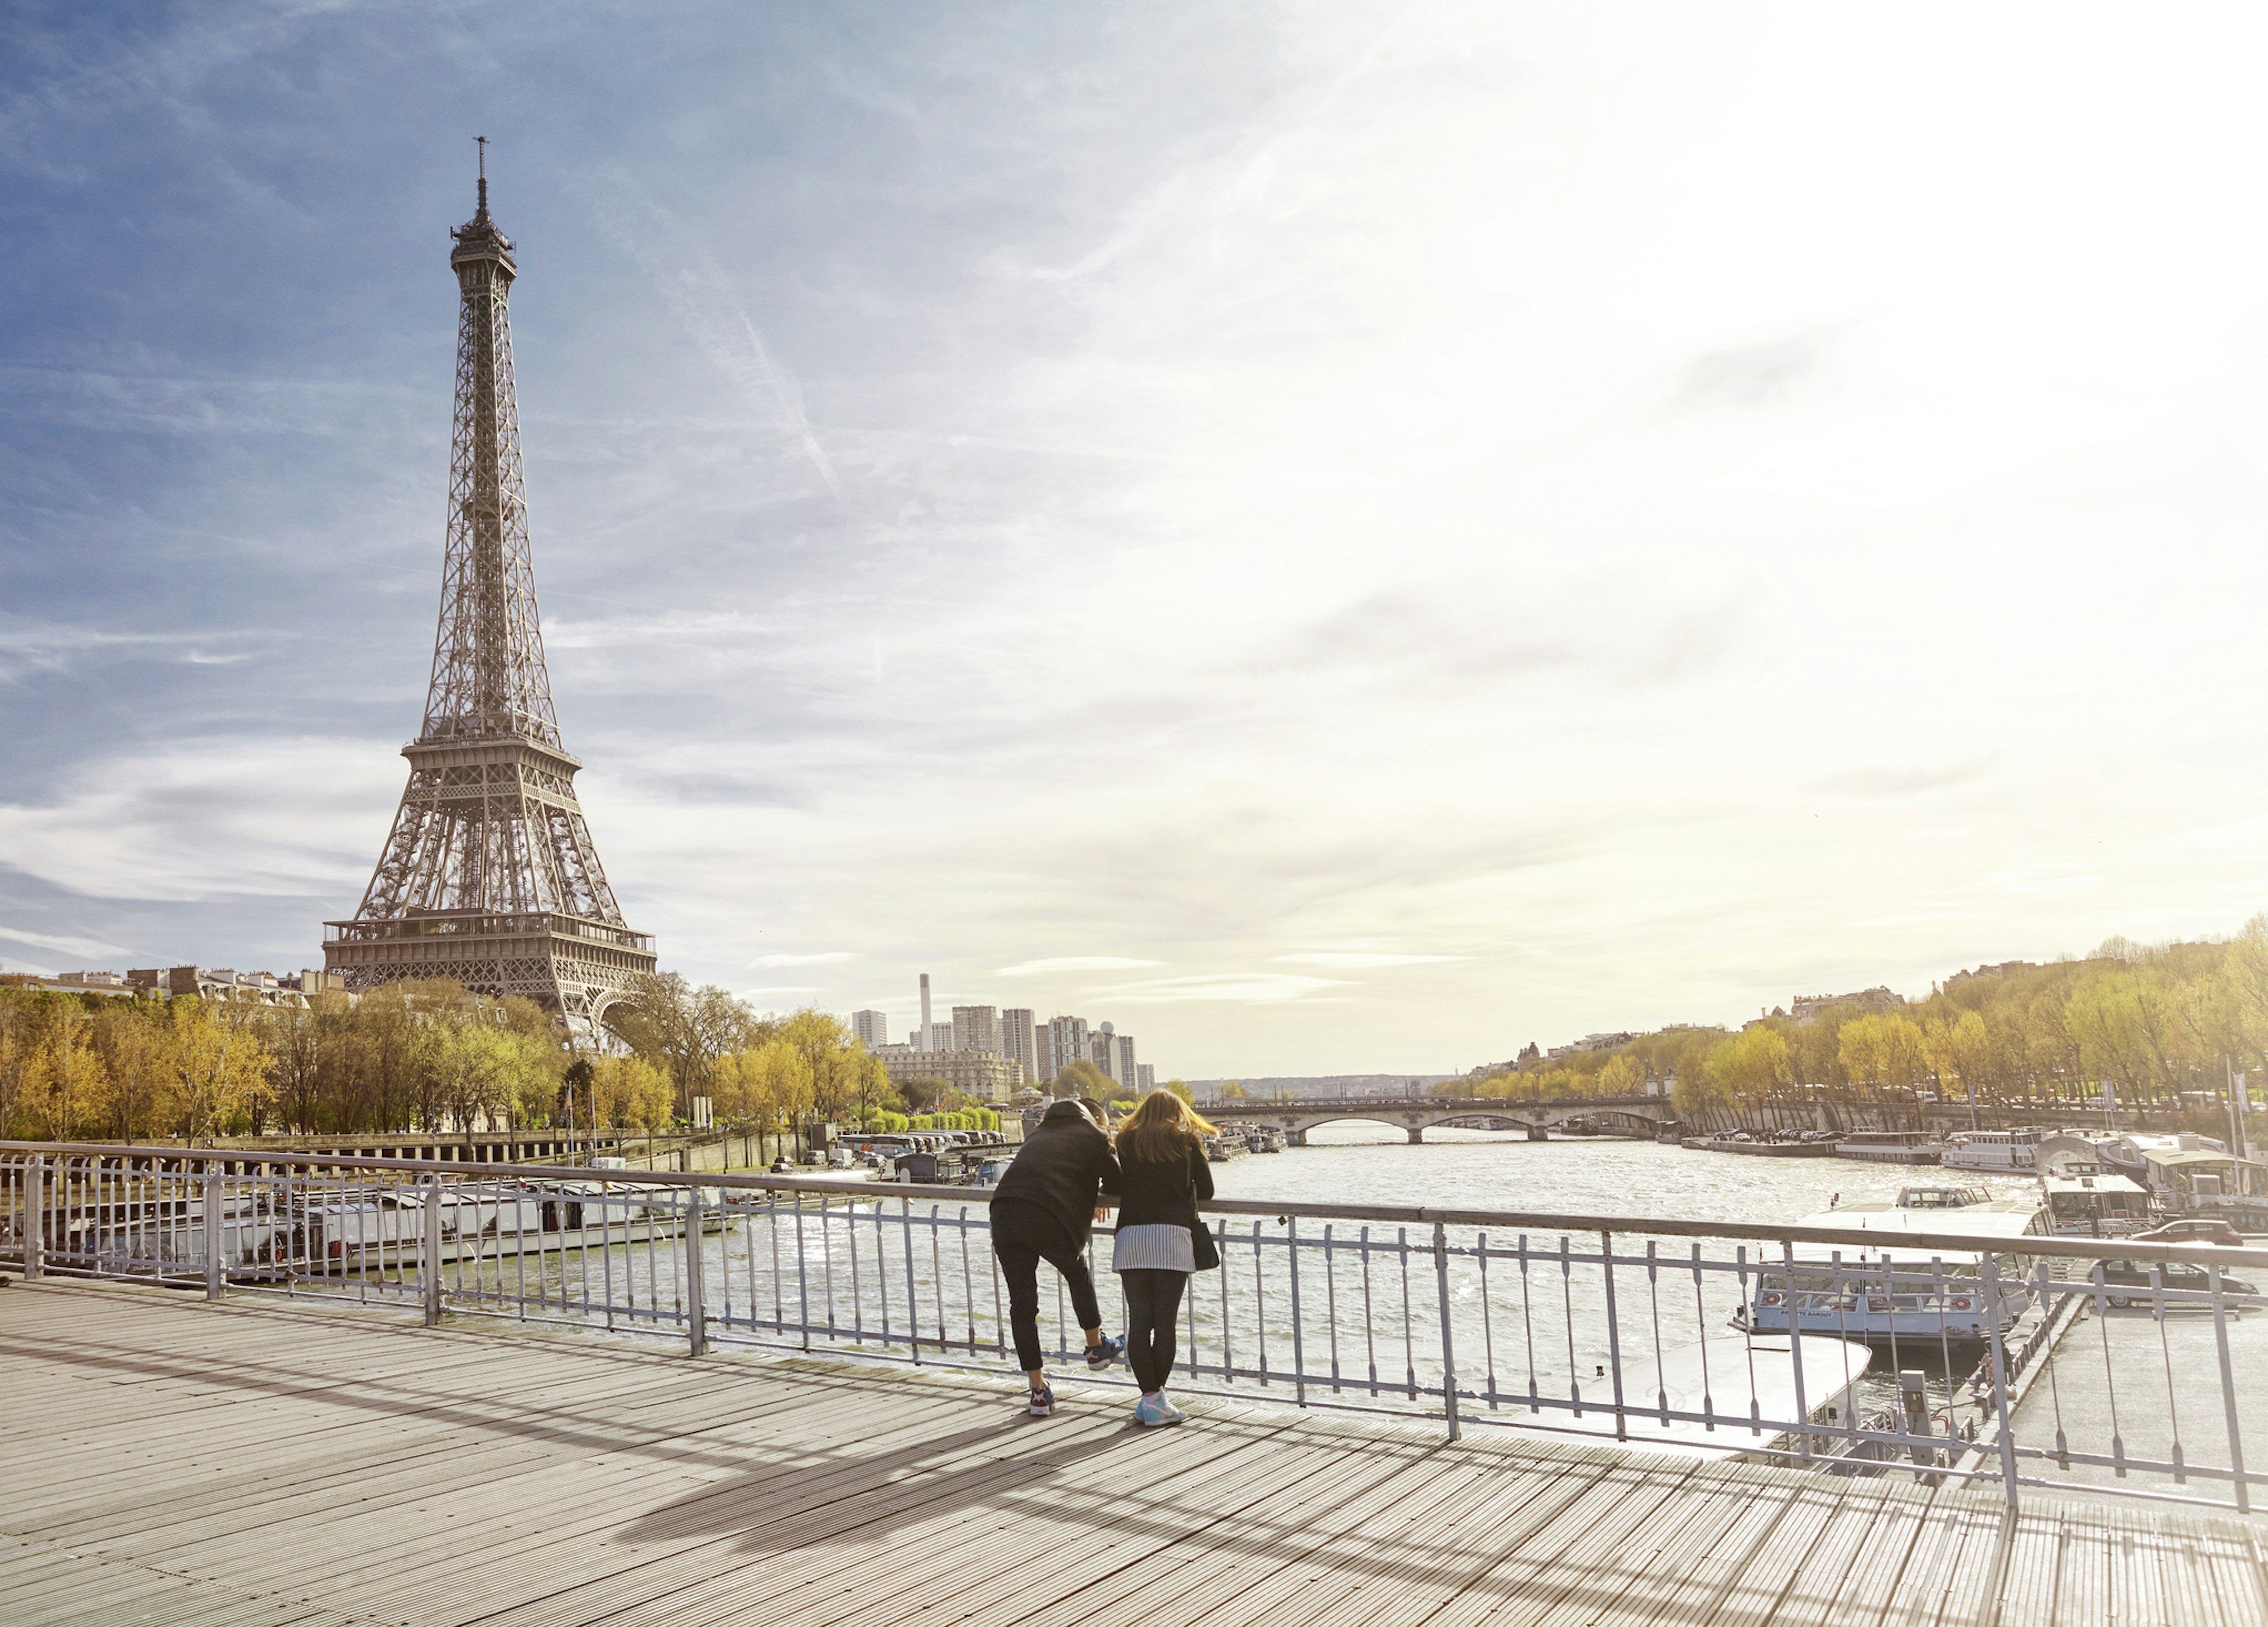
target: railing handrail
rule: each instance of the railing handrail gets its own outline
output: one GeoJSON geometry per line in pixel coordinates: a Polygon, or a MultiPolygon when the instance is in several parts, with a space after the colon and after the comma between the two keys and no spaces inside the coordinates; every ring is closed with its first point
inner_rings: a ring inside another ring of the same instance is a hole
{"type": "MultiPolygon", "coordinates": [[[[1654,1217],[1587,1215],[1215,1198],[1198,1204],[1205,1212],[1264,1218],[1336,1220],[1427,1227],[1440,1225],[1573,1234],[1616,1233],[1844,1246],[1855,1251],[1874,1245],[1904,1251],[1939,1249],[1949,1253],[2097,1260],[2117,1259],[2268,1268],[2268,1248],[2023,1234],[1981,1236],[1952,1232],[1856,1232],[1847,1229],[1731,1221],[1697,1221],[1654,1217]]],[[[990,1203],[994,1188],[792,1176],[389,1158],[231,1149],[201,1149],[0,1141],[0,1155],[186,1159],[448,1174],[483,1180],[533,1180],[740,1190],[808,1192],[826,1195],[990,1203]]]]}

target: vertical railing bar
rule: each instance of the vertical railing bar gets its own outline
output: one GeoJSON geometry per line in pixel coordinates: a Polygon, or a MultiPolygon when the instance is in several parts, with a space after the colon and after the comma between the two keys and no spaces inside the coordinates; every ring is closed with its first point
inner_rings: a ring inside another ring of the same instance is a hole
{"type": "Polygon", "coordinates": [[[1437,1293],[1442,1349],[1443,1389],[1448,1438],[1453,1442],[1461,1438],[1461,1423],[1455,1371],[1453,1320],[1448,1283],[1448,1258],[1444,1224],[1437,1221],[1434,1225],[1433,1249],[1435,1257],[1437,1293]]]}
{"type": "Polygon", "coordinates": [[[2001,1328],[2001,1301],[1997,1254],[1988,1252],[1980,1257],[1980,1276],[1983,1286],[1983,1308],[1988,1329],[1992,1390],[1998,1425],[1997,1446],[2006,1499],[2011,1511],[2018,1509],[2020,1498],[2013,1433],[2008,1401],[2010,1379],[2001,1328]]]}
{"type": "Polygon", "coordinates": [[[913,1364],[919,1364],[920,1328],[910,1196],[901,1198],[902,1212],[900,1217],[905,1259],[908,1299],[908,1338],[913,1364]]]}
{"type": "Polygon", "coordinates": [[[1298,1221],[1295,1216],[1287,1218],[1287,1245],[1296,1405],[1306,1405],[1306,1383],[1300,1276],[1298,1221]]]}
{"type": "Polygon", "coordinates": [[[1801,1354],[1801,1301],[1795,1291],[1797,1280],[1792,1242],[1783,1242],[1784,1264],[1786,1278],[1791,1360],[1795,1394],[1800,1456],[1808,1464],[1813,1457],[1809,1416],[1801,1354]]]}
{"type": "Polygon", "coordinates": [[[1609,1357],[1616,1440],[1627,1440],[1627,1423],[1620,1350],[1618,1321],[1610,1232],[1601,1231],[1605,1309],[1607,1313],[1609,1357]]]}
{"type": "Polygon", "coordinates": [[[2244,1464],[2235,1387],[2228,1331],[2225,1298],[2220,1266],[2214,1264],[2208,1266],[2220,1377],[2221,1386],[2235,1504],[2239,1512],[2250,1513],[2250,1500],[2244,1464]]]}

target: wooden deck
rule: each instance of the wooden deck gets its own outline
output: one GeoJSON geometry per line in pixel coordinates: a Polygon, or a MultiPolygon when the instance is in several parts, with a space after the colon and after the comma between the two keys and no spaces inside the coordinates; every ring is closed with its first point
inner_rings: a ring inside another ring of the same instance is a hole
{"type": "Polygon", "coordinates": [[[50,1282],[0,1291],[0,1621],[9,1627],[483,1623],[515,1627],[1005,1623],[1044,1627],[1369,1627],[1528,1623],[2138,1623],[2256,1627],[2268,1619],[2268,1524],[2043,1498],[2010,1520],[1996,1493],[1684,1462],[1491,1432],[1455,1446],[1424,1428],[1210,1401],[1178,1430],[1132,1429],[1123,1392],[1069,1387],[1053,1420],[1027,1420],[1005,1382],[729,1353],[693,1361],[664,1350],[235,1299],[220,1306],[152,1289],[50,1282]]]}

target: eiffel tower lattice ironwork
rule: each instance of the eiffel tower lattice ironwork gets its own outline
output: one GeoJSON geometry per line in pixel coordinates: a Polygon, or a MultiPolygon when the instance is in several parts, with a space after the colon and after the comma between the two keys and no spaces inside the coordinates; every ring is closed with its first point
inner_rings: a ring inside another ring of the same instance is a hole
{"type": "Polygon", "coordinates": [[[403,750],[411,771],[390,835],[355,918],[326,923],[325,964],[356,991],[404,979],[453,978],[479,994],[525,995],[554,1010],[577,1039],[595,1040],[601,1017],[633,976],[657,965],[652,938],[629,928],[602,869],[571,782],[580,763],[563,750],[554,714],[534,594],[512,359],[507,296],[517,272],[512,247],[489,216],[483,160],[475,218],[451,233],[460,299],[449,512],[438,632],[423,729],[403,750]]]}

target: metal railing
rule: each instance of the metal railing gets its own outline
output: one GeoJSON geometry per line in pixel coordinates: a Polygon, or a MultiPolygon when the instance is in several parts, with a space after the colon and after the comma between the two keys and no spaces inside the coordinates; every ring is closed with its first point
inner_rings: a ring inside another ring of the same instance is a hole
{"type": "MultiPolygon", "coordinates": [[[[1204,1205],[1224,1261],[1192,1279],[1182,1305],[1174,1389],[1439,1419],[1451,1436],[1483,1424],[1825,1470],[1999,1483],[2012,1504],[2026,1487],[2067,1486],[2249,1510],[2263,1474],[2245,1468],[2242,1394],[2268,1394],[2268,1342],[2247,1339],[2236,1361],[2229,1328],[2268,1305],[2235,1271],[2268,1283],[2268,1250],[2072,1238],[1896,1234],[1891,1258],[1851,1231],[1740,1223],[1219,1200],[1204,1205]]],[[[0,1143],[0,1262],[25,1274],[113,1277],[243,1293],[496,1318],[683,1339],[693,1354],[734,1343],[1003,1372],[1012,1369],[1004,1284],[991,1257],[987,1190],[826,1179],[441,1163],[281,1153],[0,1143]]],[[[1077,1332],[1058,1280],[1042,1330],[1080,1381],[1077,1332]]],[[[1109,1320],[1108,1226],[1099,1225],[1090,1255],[1109,1320]]]]}

